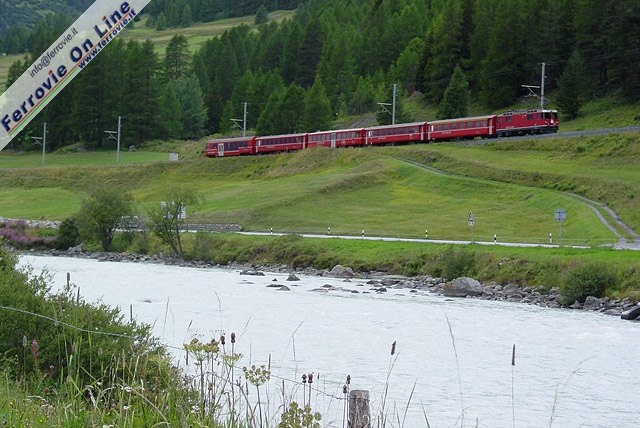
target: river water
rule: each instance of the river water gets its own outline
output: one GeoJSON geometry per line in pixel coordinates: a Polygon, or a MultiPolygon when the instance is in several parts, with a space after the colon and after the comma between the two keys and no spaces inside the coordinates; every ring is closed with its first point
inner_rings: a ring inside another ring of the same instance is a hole
{"type": "Polygon", "coordinates": [[[102,262],[75,258],[23,256],[19,263],[32,266],[37,273],[46,268],[53,276],[54,289],[64,285],[68,271],[84,299],[119,306],[126,314],[153,325],[154,334],[173,349],[177,361],[184,361],[181,346],[195,336],[205,340],[235,331],[238,337],[235,349],[245,355],[238,365],[267,364],[270,356],[272,369],[278,380],[268,387],[274,403],[283,394],[278,390],[284,377],[290,395],[300,403],[303,392],[298,382],[302,373],[314,372],[318,378],[311,402],[323,415],[323,426],[342,427],[343,403],[339,400],[347,374],[351,376],[351,389],[370,390],[372,416],[379,414],[387,387],[384,411],[388,419],[387,427],[426,427],[425,414],[431,427],[475,426],[484,427],[640,427],[640,323],[589,312],[538,308],[530,305],[465,299],[453,299],[405,290],[390,290],[386,293],[371,292],[365,281],[301,276],[300,282],[286,282],[287,274],[269,273],[262,277],[241,275],[238,270],[186,268],[151,264],[102,262]],[[290,292],[266,287],[275,283],[289,286],[290,292]],[[312,291],[328,284],[339,289],[327,292],[312,291]],[[515,367],[511,365],[512,346],[516,345],[515,367]],[[391,344],[396,341],[396,354],[391,356],[391,344]]]}

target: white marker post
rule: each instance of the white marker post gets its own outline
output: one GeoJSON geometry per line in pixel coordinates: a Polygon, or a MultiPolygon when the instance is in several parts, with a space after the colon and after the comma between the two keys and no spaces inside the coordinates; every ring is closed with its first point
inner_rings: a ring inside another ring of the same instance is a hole
{"type": "Polygon", "coordinates": [[[46,105],[85,67],[95,58],[106,45],[124,29],[151,0],[98,0],[73,23],[70,28],[57,39],[0,97],[0,151],[21,131],[25,128],[46,105]]]}

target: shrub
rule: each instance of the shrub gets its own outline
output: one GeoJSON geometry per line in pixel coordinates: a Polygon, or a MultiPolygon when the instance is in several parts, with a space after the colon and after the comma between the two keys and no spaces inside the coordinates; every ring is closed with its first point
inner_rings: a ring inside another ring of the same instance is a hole
{"type": "Polygon", "coordinates": [[[29,228],[24,220],[19,220],[15,221],[7,221],[1,224],[0,231],[0,238],[4,238],[9,244],[18,249],[41,248],[49,248],[54,238],[49,236],[32,236],[33,229],[29,228]]]}
{"type": "Polygon", "coordinates": [[[471,276],[475,273],[476,267],[476,256],[474,252],[466,249],[461,249],[457,251],[453,249],[448,249],[442,256],[443,263],[442,274],[445,279],[450,280],[463,276],[471,276]]]}
{"type": "Polygon", "coordinates": [[[54,243],[55,248],[61,250],[65,250],[71,247],[78,245],[80,241],[79,231],[76,222],[76,220],[72,217],[63,220],[60,225],[58,231],[58,235],[54,243]]]}
{"type": "Polygon", "coordinates": [[[610,267],[605,264],[593,262],[577,265],[565,273],[560,290],[562,294],[570,298],[583,302],[587,296],[602,297],[607,289],[614,286],[617,280],[617,273],[610,267]]]}

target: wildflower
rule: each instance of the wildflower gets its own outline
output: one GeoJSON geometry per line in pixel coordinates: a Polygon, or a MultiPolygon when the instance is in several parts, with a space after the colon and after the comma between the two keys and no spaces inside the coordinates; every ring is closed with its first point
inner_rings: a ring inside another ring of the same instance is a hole
{"type": "Polygon", "coordinates": [[[34,359],[37,359],[39,355],[39,348],[38,343],[36,339],[33,339],[33,340],[31,344],[31,353],[34,359]]]}
{"type": "Polygon", "coordinates": [[[220,343],[223,345],[225,345],[225,337],[226,336],[222,335],[220,337],[220,343]]]}
{"type": "Polygon", "coordinates": [[[395,340],[392,344],[391,353],[391,355],[394,355],[396,350],[396,342],[395,340]]]}
{"type": "Polygon", "coordinates": [[[26,349],[28,342],[26,335],[23,335],[22,344],[24,349],[25,347],[26,349]]]}
{"type": "Polygon", "coordinates": [[[236,341],[236,335],[233,331],[231,334],[231,342],[233,345],[236,341]]]}

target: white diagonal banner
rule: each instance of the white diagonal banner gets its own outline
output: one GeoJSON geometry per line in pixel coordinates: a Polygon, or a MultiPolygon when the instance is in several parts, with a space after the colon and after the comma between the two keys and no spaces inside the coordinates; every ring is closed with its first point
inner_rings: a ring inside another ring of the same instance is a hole
{"type": "Polygon", "coordinates": [[[72,24],[70,28],[57,39],[0,97],[0,151],[84,68],[115,37],[124,29],[151,0],[97,0],[72,24]]]}

